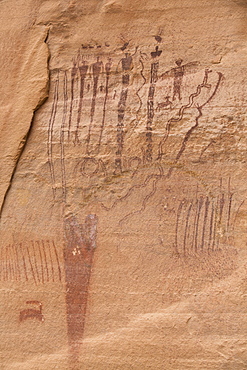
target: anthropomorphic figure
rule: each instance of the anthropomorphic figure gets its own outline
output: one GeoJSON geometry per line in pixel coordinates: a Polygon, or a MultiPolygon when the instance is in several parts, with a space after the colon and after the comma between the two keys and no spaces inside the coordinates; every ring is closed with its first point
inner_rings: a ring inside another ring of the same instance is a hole
{"type": "Polygon", "coordinates": [[[82,60],[82,64],[80,66],[79,64],[80,82],[80,95],[78,111],[76,128],[75,137],[75,143],[79,143],[79,129],[81,116],[82,110],[83,101],[84,95],[85,83],[86,75],[87,77],[88,67],[89,67],[85,60],[82,60]]]}
{"type": "Polygon", "coordinates": [[[103,62],[100,59],[98,56],[96,62],[91,65],[91,68],[93,76],[93,95],[91,105],[90,117],[90,121],[87,138],[86,141],[87,144],[86,149],[88,155],[90,151],[90,146],[91,134],[93,123],[95,110],[97,93],[98,83],[100,75],[103,72],[104,68],[103,62]]]}
{"type": "Polygon", "coordinates": [[[146,134],[146,148],[144,152],[144,161],[147,162],[151,162],[153,158],[153,136],[152,131],[153,131],[154,109],[154,100],[156,84],[158,80],[159,58],[163,50],[159,50],[159,48],[157,45],[154,52],[153,50],[150,54],[152,59],[151,63],[150,76],[150,83],[148,92],[147,103],[147,111],[146,134]]]}
{"type": "Polygon", "coordinates": [[[189,72],[191,67],[194,67],[198,65],[198,62],[191,62],[186,64],[182,64],[183,60],[179,58],[179,59],[175,61],[176,65],[176,67],[171,69],[172,70],[167,71],[161,75],[162,80],[163,79],[167,77],[172,77],[174,78],[173,83],[173,102],[177,96],[180,101],[182,99],[181,90],[181,89],[183,77],[186,72],[189,72]]]}

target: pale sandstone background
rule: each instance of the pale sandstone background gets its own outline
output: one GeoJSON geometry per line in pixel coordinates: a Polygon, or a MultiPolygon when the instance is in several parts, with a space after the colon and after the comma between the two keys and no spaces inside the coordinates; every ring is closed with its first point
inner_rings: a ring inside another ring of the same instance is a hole
{"type": "Polygon", "coordinates": [[[1,32],[1,164],[1,275],[1,302],[0,361],[3,369],[197,369],[216,369],[247,370],[246,233],[247,216],[246,201],[246,42],[246,1],[214,1],[132,1],[10,1],[0,2],[1,32]],[[66,307],[66,280],[63,250],[67,246],[64,231],[64,218],[72,214],[83,224],[87,215],[96,214],[98,218],[96,246],[90,280],[84,332],[77,352],[71,354],[68,345],[66,307]],[[119,101],[122,88],[121,60],[127,51],[133,57],[124,118],[122,173],[115,168],[119,101]],[[153,161],[145,160],[147,111],[150,77],[151,54],[157,45],[162,52],[159,58],[158,80],[155,85],[153,131],[153,161]],[[97,150],[104,108],[106,73],[100,73],[91,135],[90,152],[86,150],[93,94],[92,66],[98,56],[105,66],[111,57],[111,70],[101,148],[97,150]],[[161,75],[175,67],[179,57],[186,63],[197,62],[184,71],[181,88],[182,99],[172,100],[174,81],[171,74],[161,79],[161,75]],[[87,73],[79,131],[79,143],[74,143],[79,107],[80,79],[79,68],[84,58],[92,69],[87,73]],[[19,322],[19,312],[25,309],[27,300],[42,301],[44,320],[30,319],[19,322]],[[209,88],[204,87],[198,96],[192,97],[204,80],[206,68],[212,71],[208,78],[209,88]],[[159,143],[167,135],[167,123],[172,119],[169,134],[164,143],[164,155],[158,161],[159,143]],[[74,97],[72,106],[71,74],[74,61],[77,65],[73,90],[74,97]],[[41,245],[44,257],[47,252],[48,269],[43,271],[43,263],[39,258],[41,245]],[[157,108],[168,94],[173,107],[157,108]],[[71,138],[68,142],[68,128],[71,108],[71,138]],[[219,86],[213,98],[203,107],[219,82],[219,86]],[[23,260],[28,266],[25,276],[23,260]],[[202,114],[198,119],[200,105],[202,114]]]}

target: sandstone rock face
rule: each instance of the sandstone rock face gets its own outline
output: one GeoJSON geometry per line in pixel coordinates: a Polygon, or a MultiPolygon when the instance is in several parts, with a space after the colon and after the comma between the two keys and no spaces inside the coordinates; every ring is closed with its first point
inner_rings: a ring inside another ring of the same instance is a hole
{"type": "Polygon", "coordinates": [[[246,15],[246,1],[220,0],[147,1],[142,0],[28,1],[1,1],[1,127],[0,227],[1,239],[0,262],[1,300],[0,362],[3,369],[132,369],[203,370],[224,369],[245,370],[247,366],[247,294],[246,271],[247,265],[246,108],[247,102],[246,85],[246,15]]]}

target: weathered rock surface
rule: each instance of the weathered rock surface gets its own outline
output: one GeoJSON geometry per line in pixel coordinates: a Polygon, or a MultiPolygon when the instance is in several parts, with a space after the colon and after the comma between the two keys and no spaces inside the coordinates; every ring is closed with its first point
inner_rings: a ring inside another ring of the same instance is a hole
{"type": "Polygon", "coordinates": [[[246,124],[247,87],[246,80],[247,45],[246,2],[229,0],[137,1],[122,0],[86,1],[17,1],[0,2],[1,26],[1,116],[0,151],[1,171],[0,194],[1,214],[0,225],[1,241],[0,264],[1,302],[0,361],[3,369],[134,369],[201,370],[226,369],[243,370],[247,369],[246,284],[247,253],[246,162],[247,133],[246,124]]]}

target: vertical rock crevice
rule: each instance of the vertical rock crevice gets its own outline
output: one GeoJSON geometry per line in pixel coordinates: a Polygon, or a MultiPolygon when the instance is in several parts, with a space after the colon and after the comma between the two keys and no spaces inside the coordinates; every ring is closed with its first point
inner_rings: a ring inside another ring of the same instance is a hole
{"type": "MultiPolygon", "coordinates": [[[[20,77],[17,86],[16,92],[17,98],[20,102],[19,106],[22,114],[24,109],[27,113],[22,116],[27,117],[31,117],[29,121],[24,122],[18,131],[19,134],[15,143],[14,153],[13,151],[10,155],[8,152],[11,148],[3,146],[1,159],[4,169],[4,165],[6,162],[6,172],[3,180],[0,184],[0,220],[1,220],[7,197],[10,190],[20,160],[29,138],[32,129],[36,111],[42,106],[47,99],[49,94],[49,64],[50,54],[47,42],[49,35],[50,28],[48,26],[36,35],[36,29],[33,35],[30,36],[31,40],[29,41],[34,41],[32,47],[28,47],[24,56],[23,57],[23,63],[20,68],[19,75],[20,77]],[[29,103],[28,99],[24,99],[21,101],[27,87],[30,88],[30,94],[27,94],[27,98],[33,94],[33,97],[29,103]],[[28,86],[26,86],[25,78],[28,77],[28,86]],[[28,104],[25,108],[25,105],[26,100],[28,104]]],[[[13,135],[14,140],[15,132],[14,130],[8,134],[13,135]]]]}

